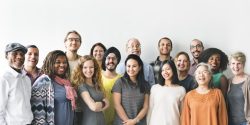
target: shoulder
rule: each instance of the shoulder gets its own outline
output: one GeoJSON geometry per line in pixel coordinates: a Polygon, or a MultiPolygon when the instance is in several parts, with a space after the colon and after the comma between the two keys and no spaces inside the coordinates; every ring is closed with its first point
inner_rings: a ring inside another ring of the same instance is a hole
{"type": "Polygon", "coordinates": [[[51,84],[51,80],[49,76],[44,74],[40,76],[40,78],[39,76],[35,82],[34,81],[33,87],[38,87],[51,84]]]}

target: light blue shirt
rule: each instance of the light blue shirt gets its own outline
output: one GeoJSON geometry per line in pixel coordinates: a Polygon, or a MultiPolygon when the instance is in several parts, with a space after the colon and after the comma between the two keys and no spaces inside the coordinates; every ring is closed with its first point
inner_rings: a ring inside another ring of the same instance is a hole
{"type": "MultiPolygon", "coordinates": [[[[147,63],[143,62],[143,66],[144,74],[145,79],[150,85],[151,86],[155,84],[155,80],[152,66],[147,63]]],[[[125,72],[125,63],[119,63],[116,69],[116,72],[119,74],[123,75],[125,72]]]]}
{"type": "Polygon", "coordinates": [[[33,114],[32,114],[30,101],[31,95],[31,82],[28,76],[24,75],[26,74],[16,72],[15,70],[10,67],[8,67],[6,72],[1,75],[0,76],[0,125],[20,125],[31,124],[31,123],[33,119],[33,114]]]}

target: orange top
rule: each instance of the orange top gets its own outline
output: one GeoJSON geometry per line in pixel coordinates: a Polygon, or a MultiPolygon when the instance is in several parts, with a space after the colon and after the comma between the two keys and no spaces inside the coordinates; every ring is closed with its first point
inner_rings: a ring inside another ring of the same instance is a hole
{"type": "Polygon", "coordinates": [[[228,125],[228,119],[226,106],[224,98],[221,91],[218,89],[211,89],[208,93],[204,94],[200,94],[194,90],[188,92],[184,100],[182,112],[181,117],[181,125],[228,125]]]}

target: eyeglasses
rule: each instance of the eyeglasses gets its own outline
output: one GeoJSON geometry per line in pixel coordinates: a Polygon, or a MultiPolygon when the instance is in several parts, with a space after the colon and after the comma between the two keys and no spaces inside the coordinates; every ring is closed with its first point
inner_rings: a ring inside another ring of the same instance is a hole
{"type": "Polygon", "coordinates": [[[128,49],[133,49],[134,48],[138,49],[141,48],[141,45],[137,44],[136,45],[128,46],[128,49]]]}
{"type": "Polygon", "coordinates": [[[73,42],[73,41],[80,42],[80,39],[78,38],[67,38],[68,41],[73,42]]]}
{"type": "Polygon", "coordinates": [[[199,44],[198,44],[195,46],[191,45],[190,48],[190,49],[194,49],[195,48],[199,49],[203,48],[203,46],[199,44]]]}

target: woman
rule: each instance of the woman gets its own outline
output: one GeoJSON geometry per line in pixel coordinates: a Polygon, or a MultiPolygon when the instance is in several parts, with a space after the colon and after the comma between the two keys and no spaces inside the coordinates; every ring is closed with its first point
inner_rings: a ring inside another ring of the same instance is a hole
{"type": "Polygon", "coordinates": [[[143,67],[143,63],[139,56],[135,55],[136,54],[132,54],[127,57],[125,61],[126,69],[124,76],[118,79],[112,89],[114,104],[116,112],[115,118],[114,121],[114,125],[146,125],[146,119],[145,117],[148,110],[149,90],[150,86],[148,82],[146,82],[144,78],[143,67]]]}
{"type": "Polygon", "coordinates": [[[208,63],[211,67],[213,74],[213,81],[214,87],[219,88],[222,92],[225,98],[226,96],[226,95],[228,87],[228,81],[226,77],[223,73],[223,71],[225,71],[227,69],[228,59],[227,55],[222,51],[220,49],[214,48],[209,48],[205,50],[201,53],[199,60],[198,58],[198,60],[199,64],[201,62],[208,63]]]}
{"type": "Polygon", "coordinates": [[[250,125],[250,80],[250,76],[245,73],[244,70],[246,59],[246,57],[244,53],[240,52],[235,52],[237,53],[232,54],[230,60],[230,66],[231,70],[234,75],[233,77],[229,79],[229,87],[227,97],[228,101],[229,115],[229,125],[250,125]]]}
{"type": "Polygon", "coordinates": [[[83,112],[83,116],[81,119],[81,125],[105,125],[104,115],[102,111],[109,107],[109,103],[106,97],[105,97],[100,68],[95,58],[89,55],[84,55],[86,56],[80,57],[79,62],[75,69],[74,69],[72,74],[71,79],[75,87],[77,88],[79,97],[81,100],[83,112]]]}
{"type": "Polygon", "coordinates": [[[188,92],[193,89],[194,89],[195,84],[194,79],[192,75],[188,74],[188,72],[190,68],[190,59],[187,53],[182,51],[178,53],[175,58],[175,62],[178,74],[178,77],[180,81],[179,80],[180,85],[184,87],[186,91],[187,92],[188,92]]]}
{"type": "Polygon", "coordinates": [[[96,59],[100,67],[102,66],[102,59],[106,50],[106,48],[102,43],[98,42],[99,43],[96,43],[91,47],[90,54],[91,55],[96,59]]]}
{"type": "Polygon", "coordinates": [[[197,83],[198,87],[195,89],[188,92],[184,99],[184,102],[181,117],[181,124],[184,125],[227,125],[228,123],[227,113],[226,106],[223,95],[222,94],[220,90],[216,88],[213,88],[212,77],[212,72],[209,64],[201,63],[197,65],[197,68],[195,72],[195,80],[197,83]]]}
{"type": "Polygon", "coordinates": [[[73,87],[71,87],[71,83],[69,81],[69,74],[70,70],[67,58],[64,52],[59,50],[56,50],[49,53],[46,57],[43,65],[41,69],[44,74],[38,78],[35,82],[32,87],[32,95],[31,99],[32,109],[34,115],[34,119],[32,124],[38,125],[36,124],[62,125],[73,125],[73,119],[74,113],[76,92],[75,92],[73,87]]]}
{"type": "Polygon", "coordinates": [[[147,124],[150,125],[180,125],[180,108],[184,97],[186,92],[185,93],[185,88],[179,85],[178,75],[177,74],[177,70],[173,61],[170,60],[166,61],[168,60],[164,61],[163,60],[162,66],[160,69],[161,75],[160,73],[159,80],[159,84],[156,84],[152,86],[150,94],[149,107],[149,109],[147,117],[147,124]]]}

